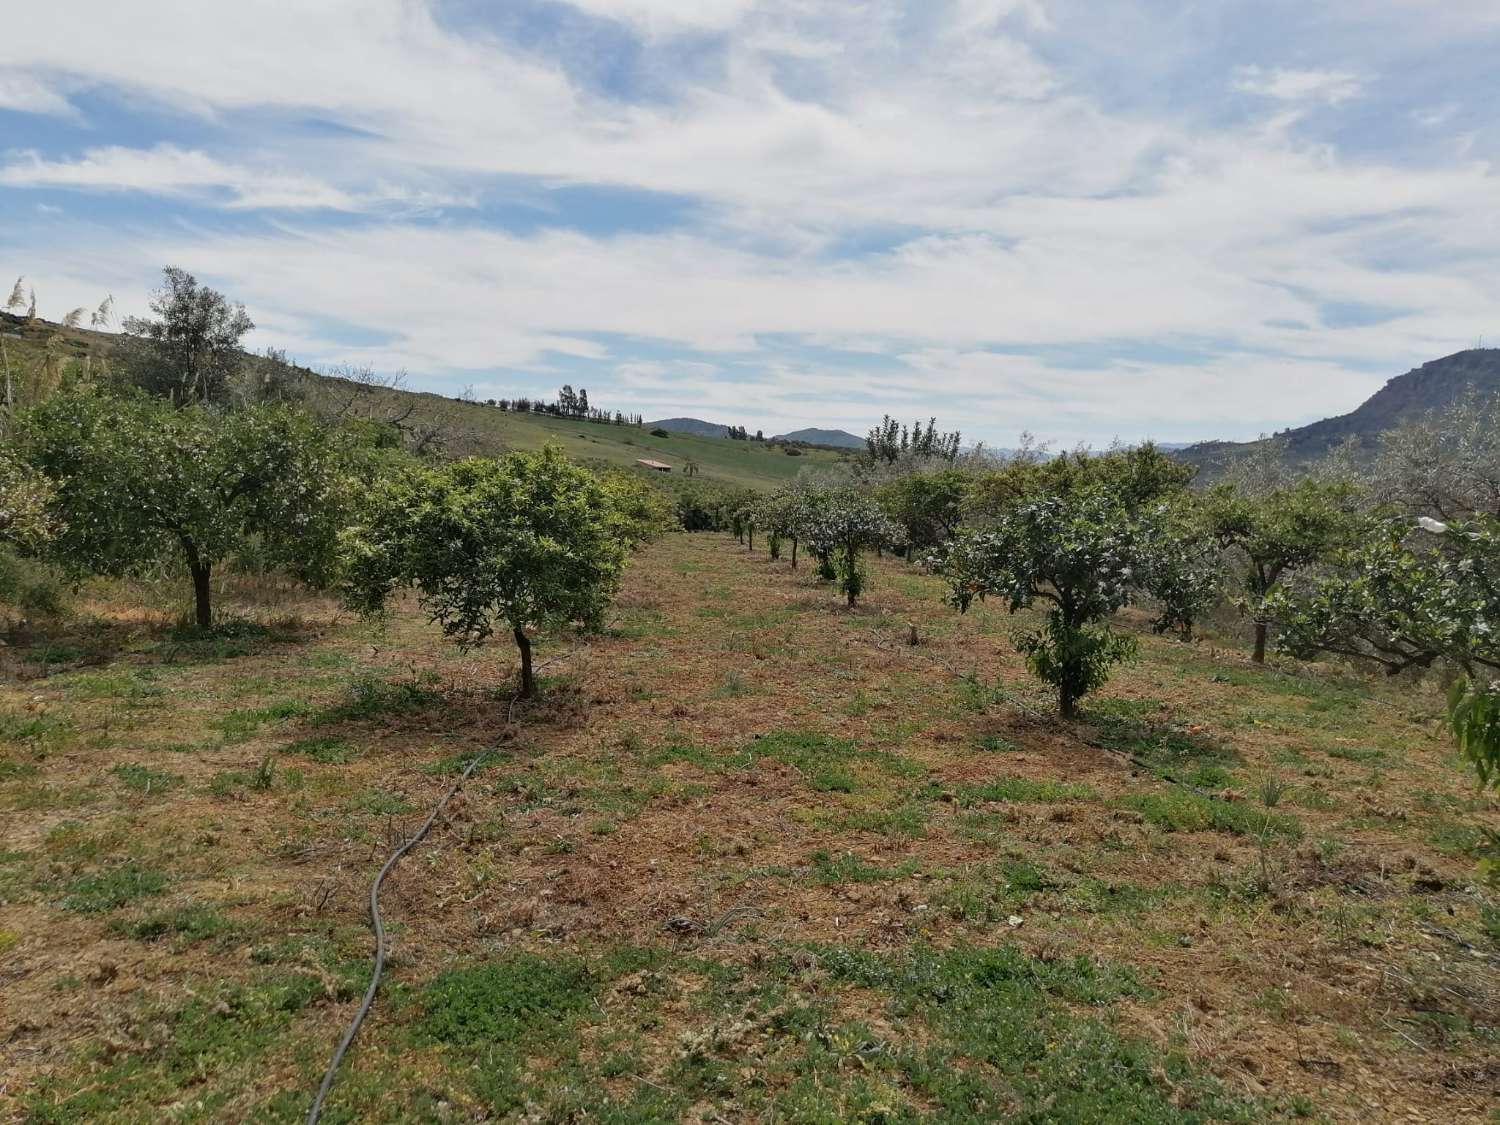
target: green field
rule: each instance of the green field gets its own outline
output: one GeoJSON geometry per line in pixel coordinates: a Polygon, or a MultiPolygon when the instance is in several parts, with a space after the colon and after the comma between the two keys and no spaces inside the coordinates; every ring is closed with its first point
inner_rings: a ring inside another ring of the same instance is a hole
{"type": "MultiPolygon", "coordinates": [[[[708,484],[767,489],[796,476],[804,469],[836,464],[848,454],[822,448],[803,448],[791,456],[782,445],[674,433],[668,438],[653,437],[643,428],[508,412],[476,402],[462,402],[435,394],[400,390],[375,390],[364,407],[377,415],[405,415],[407,403],[415,403],[406,425],[440,420],[445,432],[442,447],[449,455],[494,454],[512,449],[535,450],[550,442],[560,445],[567,455],[582,462],[634,469],[638,459],[649,458],[673,465],[672,475],[642,470],[666,484],[680,482],[687,460],[697,463],[696,480],[708,484]]],[[[103,371],[122,338],[114,334],[64,328],[41,319],[31,324],[6,315],[0,325],[10,365],[22,389],[55,382],[62,367],[87,361],[90,373],[103,371]]],[[[329,404],[338,394],[337,384],[308,368],[294,368],[312,404],[329,404]]],[[[605,403],[624,410],[631,403],[605,403]]],[[[267,361],[252,357],[251,363],[262,365],[267,361]]]]}

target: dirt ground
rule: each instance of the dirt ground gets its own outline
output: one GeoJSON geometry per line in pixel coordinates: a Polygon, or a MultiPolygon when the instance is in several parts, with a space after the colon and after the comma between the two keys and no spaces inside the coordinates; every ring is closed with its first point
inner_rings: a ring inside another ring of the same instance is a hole
{"type": "Polygon", "coordinates": [[[1134,618],[1142,653],[1066,725],[1007,641],[1017,622],[991,604],[961,616],[943,603],[941,583],[894,559],[875,560],[864,604],[851,611],[814,576],[716,535],[674,535],[635,558],[605,636],[544,638],[541,702],[512,705],[513,650],[457,651],[410,604],[378,627],[290,589],[226,590],[241,624],[208,638],[183,633],[120,586],[92,590],[82,625],[15,630],[0,660],[0,1115],[33,1121],[298,1120],[368,977],[366,894],[373,873],[477,752],[485,763],[382,893],[394,951],[380,999],[337,1085],[326,1120],[726,1121],[1163,1120],[1487,1121],[1500,1098],[1500,911],[1473,877],[1477,825],[1496,825],[1496,801],[1476,792],[1440,726],[1437,685],[1381,682],[1329,667],[1253,667],[1231,633],[1189,645],[1152,635],[1134,618]]]}

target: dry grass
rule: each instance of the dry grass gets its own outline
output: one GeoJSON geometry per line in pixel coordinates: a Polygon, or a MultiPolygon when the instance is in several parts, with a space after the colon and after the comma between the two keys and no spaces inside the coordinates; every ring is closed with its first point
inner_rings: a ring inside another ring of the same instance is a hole
{"type": "Polygon", "coordinates": [[[464,1120],[480,1112],[533,1120],[976,1120],[1011,1111],[1039,1120],[1248,1120],[1481,1121],[1496,1097],[1500,953],[1466,854],[1466,826],[1496,812],[1476,797],[1436,724],[1430,691],[1339,678],[1322,669],[1258,670],[1231,648],[1150,638],[1077,726],[1060,725],[1004,640],[1011,622],[991,606],[961,618],[941,605],[939,585],[890,559],[878,564],[866,605],[847,612],[829,589],[720,537],[673,536],[636,563],[606,637],[550,639],[547,701],[507,723],[508,650],[457,653],[408,610],[380,633],[283,589],[239,608],[273,625],[223,640],[174,639],[162,618],[113,600],[84,635],[27,637],[2,652],[0,800],[8,824],[0,868],[0,1040],[8,1045],[0,1107],[40,1120],[242,1119],[295,1120],[363,981],[365,887],[388,847],[414,826],[467,755],[495,751],[434,834],[387,883],[386,916],[398,923],[389,986],[333,1099],[347,1120],[464,1120]],[[467,1005],[510,1013],[481,1040],[459,1042],[432,1022],[467,1005]],[[506,1009],[517,982],[553,979],[535,968],[505,976],[522,952],[561,974],[526,1007],[506,1009]],[[999,1004],[988,960],[1013,947],[1029,975],[999,1004]],[[1079,1101],[1093,1067],[1106,1079],[1114,1101],[1079,1101]],[[439,974],[492,965],[499,977],[439,974]]]}

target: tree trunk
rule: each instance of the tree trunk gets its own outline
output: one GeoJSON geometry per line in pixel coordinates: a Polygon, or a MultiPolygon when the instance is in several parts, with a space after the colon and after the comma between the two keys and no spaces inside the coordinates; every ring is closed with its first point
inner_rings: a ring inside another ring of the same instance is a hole
{"type": "Polygon", "coordinates": [[[754,528],[753,525],[748,528],[748,550],[754,552],[754,528]]]}
{"type": "Polygon", "coordinates": [[[1268,627],[1266,622],[1258,620],[1255,624],[1255,640],[1252,658],[1254,662],[1262,665],[1265,661],[1268,627]]]}
{"type": "Polygon", "coordinates": [[[791,559],[791,569],[796,570],[797,566],[798,539],[794,536],[791,541],[792,542],[791,559]]]}
{"type": "Polygon", "coordinates": [[[1062,718],[1070,720],[1076,717],[1077,711],[1077,700],[1073,693],[1065,689],[1059,689],[1059,711],[1062,718]]]}
{"type": "Polygon", "coordinates": [[[212,628],[211,591],[210,583],[211,573],[211,565],[196,561],[190,561],[189,567],[193,583],[195,602],[195,616],[197,626],[203,629],[212,628]]]}
{"type": "Polygon", "coordinates": [[[514,626],[513,635],[519,651],[521,664],[520,679],[520,699],[533,699],[537,693],[533,671],[531,643],[522,628],[514,626]]]}

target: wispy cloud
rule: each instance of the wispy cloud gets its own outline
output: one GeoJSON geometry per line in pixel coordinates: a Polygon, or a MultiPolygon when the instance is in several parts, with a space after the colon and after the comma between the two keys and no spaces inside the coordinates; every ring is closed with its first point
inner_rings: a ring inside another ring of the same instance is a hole
{"type": "Polygon", "coordinates": [[[1500,96],[1500,81],[1474,63],[1433,71],[1429,57],[1500,34],[1485,5],[1424,6],[1379,0],[1356,17],[1286,5],[1216,18],[1158,0],[826,0],[516,0],[503,14],[413,0],[324,0],[301,8],[295,37],[256,5],[209,5],[191,22],[166,0],[120,6],[81,0],[66,15],[44,7],[0,36],[0,109],[27,131],[0,163],[0,238],[47,294],[86,304],[88,283],[138,303],[163,261],[191,267],[251,304],[264,340],[316,360],[362,359],[432,380],[537,390],[563,372],[670,413],[715,411],[767,430],[810,422],[856,425],[887,408],[955,415],[978,435],[1002,442],[1023,427],[1060,438],[1243,436],[1351,405],[1386,376],[1491,331],[1500,280],[1500,229],[1493,220],[1500,138],[1449,107],[1500,96]],[[4,201],[75,192],[62,215],[22,220],[4,201]],[[327,324],[367,329],[356,348],[327,324]]]}
{"type": "Polygon", "coordinates": [[[1238,68],[1233,81],[1233,88],[1239,91],[1288,102],[1320,101],[1335,105],[1360,95],[1363,81],[1355,74],[1337,70],[1264,68],[1255,64],[1238,68]]]}

